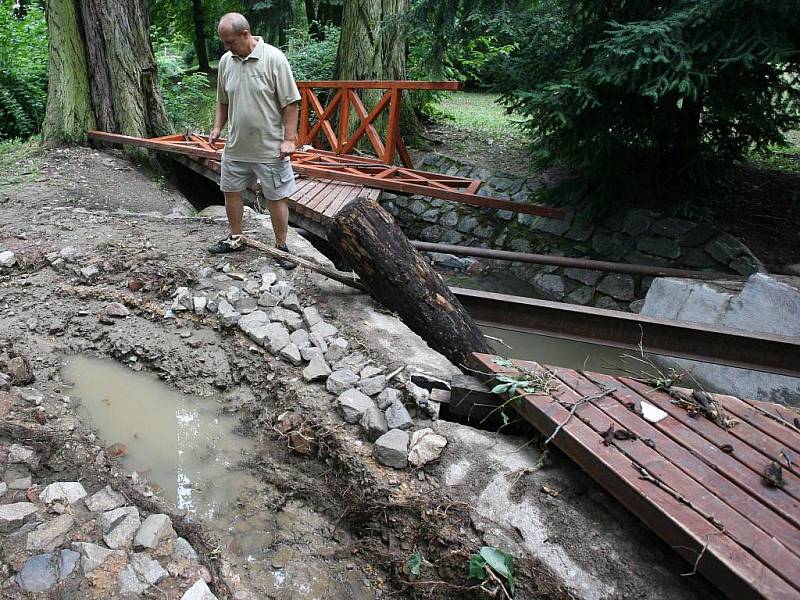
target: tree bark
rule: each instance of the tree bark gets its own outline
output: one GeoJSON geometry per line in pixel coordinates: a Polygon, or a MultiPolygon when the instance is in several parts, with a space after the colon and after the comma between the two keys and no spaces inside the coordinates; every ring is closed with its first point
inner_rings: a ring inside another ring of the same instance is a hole
{"type": "Polygon", "coordinates": [[[194,46],[198,61],[198,68],[200,71],[209,72],[210,68],[206,42],[205,27],[205,18],[201,0],[192,0],[192,15],[194,26],[194,46]]]}
{"type": "Polygon", "coordinates": [[[43,126],[43,138],[46,143],[79,142],[86,140],[86,131],[97,128],[89,93],[89,80],[86,65],[86,53],[75,4],[71,1],[57,0],[46,0],[45,5],[49,36],[48,94],[45,119],[43,126]]]}
{"type": "Polygon", "coordinates": [[[45,120],[44,138],[54,143],[75,141],[84,137],[85,129],[96,127],[105,131],[144,137],[152,137],[168,133],[171,129],[157,84],[156,65],[150,42],[148,17],[145,0],[129,0],[123,3],[112,0],[48,0],[48,22],[51,55],[47,113],[45,120]],[[87,81],[89,105],[85,101],[84,85],[87,81]],[[75,88],[64,94],[62,87],[75,88]]]}
{"type": "Polygon", "coordinates": [[[358,198],[340,211],[328,230],[328,240],[354,269],[376,299],[389,309],[398,313],[405,323],[434,349],[445,356],[456,365],[464,365],[472,352],[492,353],[492,351],[482,333],[439,276],[413,247],[390,215],[376,202],[367,198],[358,198]]]}
{"type": "MultiPolygon", "coordinates": [[[[409,8],[409,0],[344,0],[341,35],[334,71],[334,79],[349,80],[377,79],[382,80],[406,80],[406,37],[405,18],[409,8]]],[[[402,93],[401,114],[401,133],[404,139],[410,141],[418,137],[421,127],[412,106],[408,91],[402,93]]],[[[380,92],[362,91],[360,96],[369,111],[380,98],[380,92]]],[[[378,122],[378,127],[385,127],[384,122],[378,122]]]]}

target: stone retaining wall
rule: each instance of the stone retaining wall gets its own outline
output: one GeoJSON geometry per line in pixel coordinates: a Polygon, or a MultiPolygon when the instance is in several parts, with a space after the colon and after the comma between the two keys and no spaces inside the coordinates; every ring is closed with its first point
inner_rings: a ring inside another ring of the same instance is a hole
{"type": "MultiPolygon", "coordinates": [[[[663,215],[644,209],[614,211],[600,219],[589,211],[579,212],[568,208],[566,219],[559,220],[502,210],[481,208],[414,195],[409,197],[383,192],[381,203],[392,214],[411,239],[433,242],[623,262],[646,265],[716,271],[746,276],[764,270],[763,265],[739,240],[711,226],[663,215]]],[[[510,264],[513,275],[527,282],[544,298],[597,307],[639,311],[653,278],[580,269],[514,263],[510,264]]],[[[482,179],[484,183],[479,193],[523,203],[534,202],[534,193],[548,183],[542,175],[527,178],[501,172],[493,173],[482,167],[461,162],[440,154],[429,154],[420,167],[429,171],[482,179]]],[[[449,256],[435,255],[436,262],[449,268],[466,269],[477,261],[449,256]]],[[[496,266],[508,266],[506,262],[496,262],[496,266]]]]}

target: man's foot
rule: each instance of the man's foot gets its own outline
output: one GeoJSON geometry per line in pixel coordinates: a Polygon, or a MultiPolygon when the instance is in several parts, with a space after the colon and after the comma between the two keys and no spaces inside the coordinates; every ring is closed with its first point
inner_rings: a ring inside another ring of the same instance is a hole
{"type": "Polygon", "coordinates": [[[240,235],[230,235],[225,239],[219,241],[208,247],[208,251],[213,254],[220,254],[241,251],[245,249],[245,245],[243,237],[240,235]]]}
{"type": "MultiPolygon", "coordinates": [[[[277,258],[276,260],[281,267],[286,270],[291,270],[297,268],[297,263],[288,260],[283,258],[277,258]]],[[[285,243],[282,245],[276,245],[277,249],[287,253],[289,253],[289,250],[285,243]]]]}

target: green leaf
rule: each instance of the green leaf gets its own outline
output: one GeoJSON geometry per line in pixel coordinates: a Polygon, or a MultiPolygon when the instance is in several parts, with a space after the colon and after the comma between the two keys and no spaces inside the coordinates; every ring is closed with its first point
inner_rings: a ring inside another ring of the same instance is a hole
{"type": "Polygon", "coordinates": [[[407,562],[407,565],[409,573],[419,577],[423,558],[421,554],[418,549],[416,552],[411,555],[407,562]]]}
{"type": "Polygon", "coordinates": [[[509,576],[513,577],[513,557],[493,547],[484,546],[480,550],[480,555],[493,570],[509,579],[509,576]]]}
{"type": "Polygon", "coordinates": [[[496,358],[492,361],[499,366],[506,367],[510,367],[514,365],[510,359],[502,358],[496,358]]]}
{"type": "Polygon", "coordinates": [[[469,565],[469,571],[468,578],[483,581],[487,576],[484,568],[487,563],[483,557],[477,554],[473,554],[470,558],[469,565]]]}
{"type": "Polygon", "coordinates": [[[512,384],[507,383],[503,383],[497,385],[492,388],[491,393],[498,394],[505,393],[503,392],[507,391],[512,384]]]}

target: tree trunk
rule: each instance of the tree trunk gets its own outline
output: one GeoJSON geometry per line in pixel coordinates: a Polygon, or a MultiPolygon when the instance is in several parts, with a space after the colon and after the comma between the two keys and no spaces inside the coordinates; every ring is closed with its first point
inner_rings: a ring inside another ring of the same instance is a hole
{"type": "Polygon", "coordinates": [[[413,247],[390,215],[375,201],[365,198],[358,198],[340,211],[328,231],[328,240],[354,269],[370,290],[373,296],[386,307],[398,313],[405,323],[434,349],[457,365],[467,364],[467,359],[472,352],[492,353],[492,351],[482,333],[439,276],[413,247]]]}
{"type": "Polygon", "coordinates": [[[192,0],[192,14],[195,32],[194,41],[194,45],[198,61],[198,68],[200,71],[209,72],[210,68],[206,42],[205,29],[205,19],[201,0],[192,0]]]}
{"type": "Polygon", "coordinates": [[[123,3],[112,0],[47,0],[48,15],[54,15],[54,20],[48,19],[51,57],[49,69],[50,82],[44,138],[55,143],[73,141],[84,138],[82,130],[94,127],[106,131],[142,137],[153,137],[168,133],[171,129],[157,84],[156,67],[149,36],[149,26],[145,0],[129,0],[123,3]],[[87,80],[90,104],[85,103],[84,84],[87,80]],[[62,87],[75,88],[65,94],[62,87]]]}
{"type": "Polygon", "coordinates": [[[89,80],[86,65],[86,53],[75,5],[72,1],[56,0],[46,0],[45,5],[49,36],[48,94],[46,112],[43,128],[43,138],[46,143],[78,142],[86,140],[86,131],[97,128],[89,93],[89,80]]]}
{"type": "Polygon", "coordinates": [[[308,25],[308,29],[310,37],[315,40],[321,40],[321,27],[319,23],[314,0],[304,0],[305,11],[308,25]]]}
{"type": "Polygon", "coordinates": [[[343,17],[343,7],[342,3],[334,3],[321,0],[318,7],[317,17],[321,25],[332,25],[338,27],[342,27],[343,17]]]}
{"type": "MultiPolygon", "coordinates": [[[[351,80],[377,79],[382,80],[406,80],[406,34],[405,21],[409,6],[409,0],[344,0],[341,36],[334,71],[334,79],[351,80]]],[[[401,108],[401,133],[405,141],[412,141],[420,135],[421,127],[412,106],[409,92],[403,92],[401,108]]],[[[361,97],[369,111],[380,98],[380,92],[361,91],[361,97]]],[[[384,123],[378,123],[378,127],[384,127],[384,123]]]]}

